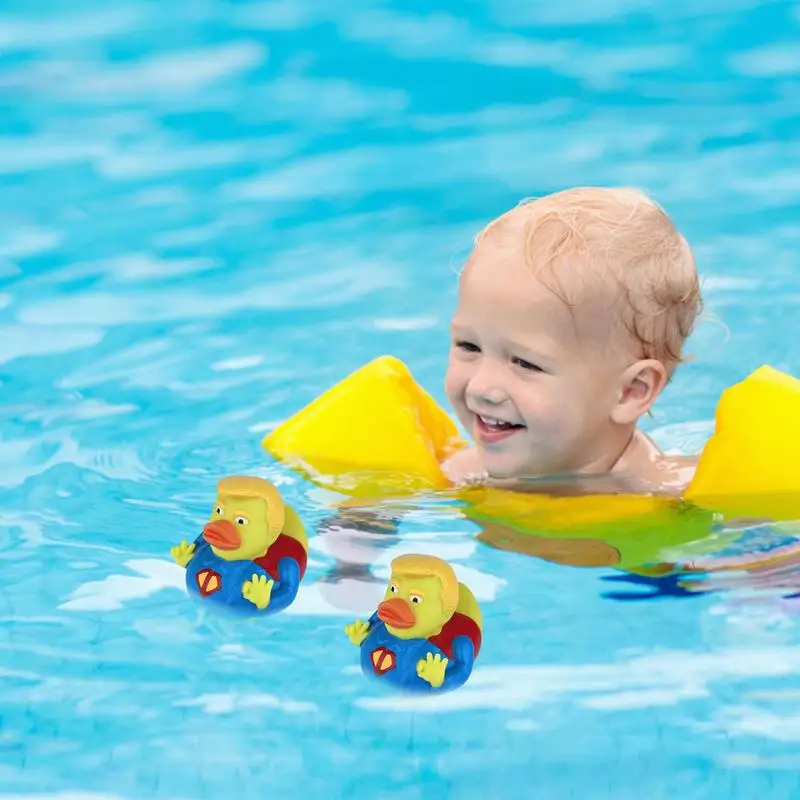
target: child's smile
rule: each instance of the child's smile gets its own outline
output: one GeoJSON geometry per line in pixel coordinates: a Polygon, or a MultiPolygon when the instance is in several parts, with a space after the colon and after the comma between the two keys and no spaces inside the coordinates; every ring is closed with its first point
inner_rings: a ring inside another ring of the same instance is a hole
{"type": "Polygon", "coordinates": [[[676,365],[699,308],[699,286],[691,250],[662,209],[636,190],[584,187],[555,194],[520,205],[495,220],[479,235],[460,280],[445,388],[452,407],[476,445],[448,462],[448,475],[503,481],[533,477],[598,474],[615,470],[650,475],[649,483],[662,484],[659,449],[638,431],[637,423],[656,400],[676,365]]]}
{"type": "Polygon", "coordinates": [[[620,379],[630,356],[597,345],[605,340],[603,326],[595,321],[593,303],[568,305],[525,263],[518,245],[491,236],[477,247],[461,279],[458,305],[452,324],[453,339],[446,384],[448,396],[461,422],[476,442],[482,463],[490,476],[500,478],[524,475],[541,475],[581,471],[595,464],[610,465],[623,449],[631,433],[614,424],[610,415],[620,393],[620,379]]]}
{"type": "Polygon", "coordinates": [[[524,425],[501,420],[497,418],[475,413],[475,423],[476,439],[487,445],[491,445],[496,444],[505,440],[517,433],[526,429],[524,425]]]}

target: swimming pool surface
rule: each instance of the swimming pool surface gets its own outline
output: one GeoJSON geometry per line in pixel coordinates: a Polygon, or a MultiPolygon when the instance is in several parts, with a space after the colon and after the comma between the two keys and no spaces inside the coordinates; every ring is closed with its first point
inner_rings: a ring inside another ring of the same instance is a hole
{"type": "Polygon", "coordinates": [[[646,426],[665,447],[688,452],[705,443],[719,392],[764,362],[800,375],[797,250],[800,185],[800,6],[793,2],[614,0],[460,2],[131,0],[108,3],[5,0],[0,11],[0,491],[0,798],[364,798],[731,799],[797,797],[800,792],[800,621],[791,568],[756,580],[730,573],[687,597],[658,587],[650,600],[619,597],[650,591],[604,568],[580,569],[490,548],[475,540],[476,527],[422,500],[393,537],[313,536],[309,571],[293,609],[269,620],[230,621],[189,598],[168,549],[197,531],[209,513],[218,477],[243,471],[273,478],[312,529],[330,510],[330,498],[269,459],[259,446],[263,433],[353,369],[383,352],[398,355],[440,402],[456,273],[477,228],[521,198],[577,184],[634,184],[664,204],[696,249],[708,312],[688,347],[696,359],[681,369],[646,426]],[[409,550],[436,553],[454,562],[483,605],[486,637],[476,669],[467,686],[435,702],[408,701],[377,690],[362,677],[343,627],[373,609],[392,556],[409,550]]]}

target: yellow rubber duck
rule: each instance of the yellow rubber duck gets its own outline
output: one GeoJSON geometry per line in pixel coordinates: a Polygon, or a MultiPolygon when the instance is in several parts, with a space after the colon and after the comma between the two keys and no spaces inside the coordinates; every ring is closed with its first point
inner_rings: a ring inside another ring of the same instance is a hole
{"type": "Polygon", "coordinates": [[[219,481],[216,501],[209,520],[200,536],[191,544],[184,540],[170,551],[174,560],[186,570],[187,589],[192,593],[240,610],[272,613],[285,609],[295,598],[307,564],[307,536],[298,515],[282,498],[276,487],[262,478],[250,476],[229,476],[219,481]]]}
{"type": "Polygon", "coordinates": [[[344,629],[351,642],[361,648],[361,666],[364,673],[382,679],[399,688],[416,691],[451,690],[467,682],[481,646],[482,636],[482,614],[472,592],[458,580],[451,565],[435,556],[408,554],[396,558],[391,565],[391,576],[383,600],[368,621],[357,620],[344,629]]]}

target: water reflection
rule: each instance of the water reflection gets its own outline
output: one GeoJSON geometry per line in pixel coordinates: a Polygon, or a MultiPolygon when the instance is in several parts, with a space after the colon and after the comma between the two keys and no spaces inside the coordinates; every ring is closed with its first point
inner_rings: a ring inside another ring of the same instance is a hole
{"type": "Polygon", "coordinates": [[[317,579],[316,586],[321,596],[333,607],[355,613],[361,612],[381,596],[385,588],[385,579],[374,574],[374,566],[382,561],[381,556],[387,550],[395,545],[401,517],[397,510],[344,502],[329,516],[323,519],[316,530],[326,554],[334,560],[323,575],[317,579]]]}
{"type": "Polygon", "coordinates": [[[748,602],[778,603],[787,608],[800,606],[800,523],[759,523],[752,525],[717,526],[718,532],[732,534],[736,537],[728,546],[718,552],[676,563],[667,574],[650,576],[627,574],[603,577],[607,581],[648,588],[649,592],[632,590],[607,592],[603,596],[620,600],[654,599],[660,597],[698,597],[712,593],[723,593],[741,598],[748,596],[748,602]],[[787,604],[780,601],[794,601],[787,604]]]}

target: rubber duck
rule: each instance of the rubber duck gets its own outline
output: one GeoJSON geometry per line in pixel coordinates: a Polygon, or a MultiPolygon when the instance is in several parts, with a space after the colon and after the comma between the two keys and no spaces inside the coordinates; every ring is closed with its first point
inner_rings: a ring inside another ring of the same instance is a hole
{"type": "Polygon", "coordinates": [[[407,554],[395,558],[391,564],[391,575],[382,601],[373,615],[365,622],[358,619],[344,630],[353,645],[360,647],[362,672],[402,689],[417,692],[450,691],[467,682],[480,649],[482,638],[482,614],[472,592],[458,580],[452,566],[442,559],[429,555],[407,554]]]}
{"type": "Polygon", "coordinates": [[[262,478],[238,475],[223,478],[218,484],[216,501],[209,520],[199,537],[192,543],[182,542],[171,550],[172,558],[186,570],[186,584],[189,592],[237,610],[255,613],[274,613],[285,609],[294,601],[306,569],[308,545],[306,533],[299,517],[292,507],[285,503],[276,487],[262,478]]]}

